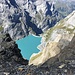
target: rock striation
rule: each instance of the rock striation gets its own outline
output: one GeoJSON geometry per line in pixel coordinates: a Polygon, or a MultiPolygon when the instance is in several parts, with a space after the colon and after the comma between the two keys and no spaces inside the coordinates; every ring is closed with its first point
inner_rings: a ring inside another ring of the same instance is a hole
{"type": "MultiPolygon", "coordinates": [[[[45,62],[49,59],[56,56],[56,55],[60,54],[61,50],[65,48],[66,46],[70,47],[68,46],[69,44],[72,40],[74,36],[75,32],[75,12],[74,10],[71,14],[64,19],[59,22],[53,27],[49,29],[49,30],[44,33],[42,39],[44,39],[39,47],[40,50],[41,48],[41,51],[39,53],[35,54],[32,55],[29,61],[29,65],[30,64],[38,65],[41,64],[45,62]]],[[[64,49],[63,51],[65,52],[64,49]]]]}
{"type": "Polygon", "coordinates": [[[44,63],[41,65],[37,66],[31,65],[27,65],[28,63],[28,61],[22,58],[21,53],[20,55],[20,50],[18,49],[16,43],[15,45],[15,41],[13,44],[13,40],[10,38],[9,34],[3,35],[4,34],[0,34],[0,75],[57,75],[55,74],[60,75],[70,75],[68,74],[73,75],[75,74],[75,45],[74,47],[75,41],[75,34],[73,37],[70,43],[61,50],[59,54],[54,57],[53,57],[49,59],[44,63]]]}
{"type": "Polygon", "coordinates": [[[65,0],[50,0],[20,0],[0,0],[0,37],[0,75],[75,75],[75,38],[75,11],[72,11],[75,9],[75,5],[74,0],[68,1],[70,0],[63,1],[65,0]],[[10,38],[17,39],[18,39],[26,36],[30,34],[40,35],[43,31],[44,32],[44,34],[42,34],[42,43],[38,47],[40,50],[40,52],[32,55],[29,61],[23,58],[20,52],[21,52],[16,43],[10,38]],[[59,22],[58,21],[63,18],[65,18],[63,17],[67,17],[59,22]],[[67,15],[71,12],[72,12],[68,17],[67,15]],[[53,27],[52,28],[49,29],[49,27],[51,27],[53,27]],[[56,24],[55,26],[53,25],[55,24],[56,24]],[[29,66],[28,64],[29,62],[29,66]],[[46,30],[48,31],[45,31],[46,30]],[[6,33],[8,34],[5,34],[6,33]]]}
{"type": "MultiPolygon", "coordinates": [[[[39,53],[34,57],[37,58],[34,60],[37,60],[37,62],[38,66],[34,66],[37,64],[36,63],[32,61],[31,60],[31,64],[35,64],[35,65],[26,65],[28,64],[28,60],[22,58],[22,56],[20,52],[20,50],[15,42],[16,41],[13,41],[9,35],[10,34],[2,34],[4,33],[0,32],[0,75],[74,75],[75,73],[75,45],[74,47],[75,43],[75,38],[74,29],[70,30],[72,31],[69,31],[66,33],[65,33],[62,31],[64,33],[63,36],[63,40],[62,42],[60,38],[62,38],[59,34],[53,41],[49,38],[54,34],[52,33],[47,40],[45,40],[47,44],[45,48],[39,53]],[[40,60],[41,58],[41,61],[43,57],[44,61],[39,64],[40,60]],[[42,54],[45,55],[40,58],[40,54],[41,56],[42,54]],[[51,58],[47,58],[47,56],[49,57],[51,58]],[[67,33],[69,32],[71,32],[69,33],[71,34],[67,33]],[[38,61],[37,59],[39,58],[39,59],[38,61]],[[64,40],[66,39],[67,41],[64,40]],[[65,34],[65,38],[64,36],[65,34]],[[68,36],[69,34],[70,36],[68,36]],[[45,50],[46,49],[46,52],[45,50]]],[[[75,23],[74,18],[74,14],[75,12],[74,12],[71,14],[67,17],[66,17],[64,22],[62,24],[61,21],[57,24],[59,25],[54,25],[57,27],[53,32],[57,30],[58,27],[64,23],[67,25],[63,25],[63,27],[68,25],[66,24],[67,22],[68,21],[72,19],[72,23],[70,22],[72,27],[73,23],[74,21],[75,23]]],[[[48,33],[46,33],[42,36],[44,36],[48,33]]],[[[51,30],[46,31],[48,32],[51,30]]],[[[64,30],[65,32],[65,27],[64,30]]],[[[45,36],[44,38],[46,38],[45,36]]]]}
{"type": "Polygon", "coordinates": [[[12,67],[17,64],[26,65],[28,64],[28,60],[24,59],[23,58],[20,52],[21,52],[20,48],[19,50],[17,44],[14,42],[16,41],[14,41],[10,38],[9,34],[2,34],[1,32],[0,37],[0,65],[4,67],[5,68],[7,68],[9,65],[9,69],[11,65],[12,67]],[[5,64],[6,64],[6,65],[5,66],[5,64]],[[14,65],[13,66],[13,64],[14,64],[14,65]]]}
{"type": "Polygon", "coordinates": [[[0,19],[1,17],[0,22],[0,30],[3,26],[4,32],[5,33],[9,33],[12,38],[15,39],[19,39],[24,37],[30,34],[33,34],[38,35],[42,33],[51,27],[55,25],[58,21],[62,19],[72,12],[74,9],[75,11],[75,6],[74,1],[70,0],[72,1],[66,0],[67,1],[59,0],[34,0],[36,1],[32,0],[20,0],[22,1],[18,0],[2,0],[2,1],[0,0],[0,19]]]}

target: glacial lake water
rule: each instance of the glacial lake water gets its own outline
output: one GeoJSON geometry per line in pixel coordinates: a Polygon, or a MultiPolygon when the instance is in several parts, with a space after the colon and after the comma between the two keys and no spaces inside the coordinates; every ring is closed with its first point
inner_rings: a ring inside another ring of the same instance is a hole
{"type": "Polygon", "coordinates": [[[32,35],[30,35],[22,39],[16,41],[17,45],[18,43],[18,47],[21,51],[21,55],[22,53],[23,58],[25,58],[29,60],[31,55],[34,53],[40,52],[39,51],[37,47],[41,42],[41,37],[36,37],[32,35]]]}

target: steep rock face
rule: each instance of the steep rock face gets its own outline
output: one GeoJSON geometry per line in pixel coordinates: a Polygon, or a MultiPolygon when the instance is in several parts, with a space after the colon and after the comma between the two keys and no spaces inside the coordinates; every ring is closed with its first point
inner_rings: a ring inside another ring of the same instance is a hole
{"type": "Polygon", "coordinates": [[[15,39],[19,39],[28,35],[29,34],[33,34],[38,35],[45,31],[49,28],[55,25],[57,21],[58,22],[61,19],[68,15],[70,13],[75,9],[75,5],[74,2],[70,1],[66,1],[64,2],[63,0],[59,1],[61,0],[56,1],[58,0],[35,0],[36,1],[32,0],[20,0],[22,1],[18,0],[0,0],[0,19],[1,17],[0,24],[0,30],[2,26],[4,28],[4,32],[7,33],[9,33],[12,38],[15,39]]]}
{"type": "Polygon", "coordinates": [[[68,46],[70,42],[71,42],[73,37],[75,33],[75,12],[74,10],[71,14],[64,19],[62,20],[53,27],[49,29],[49,30],[45,32],[43,36],[41,45],[39,45],[39,49],[41,49],[41,51],[39,53],[35,54],[32,55],[30,59],[29,64],[32,64],[37,65],[42,64],[46,61],[52,57],[53,57],[59,54],[63,48],[64,49],[67,45],[68,46]]]}
{"type": "MultiPolygon", "coordinates": [[[[3,49],[3,53],[1,50],[3,46],[1,46],[0,47],[0,75],[75,75],[75,34],[73,38],[71,41],[68,46],[64,47],[64,49],[62,49],[60,53],[58,53],[60,54],[48,60],[43,64],[38,67],[33,65],[28,66],[30,65],[27,65],[26,66],[21,64],[24,64],[23,61],[18,63],[18,61],[14,61],[17,60],[12,57],[14,56],[10,57],[12,56],[9,57],[7,54],[9,53],[10,56],[10,53],[11,52],[11,54],[16,53],[11,51],[7,50],[5,55],[4,51],[3,49]],[[7,59],[8,58],[10,59],[7,59]]],[[[0,42],[5,40],[4,49],[6,44],[6,43],[12,39],[7,35],[5,35],[9,37],[3,39],[2,41],[1,37],[2,39],[2,35],[0,33],[0,42]]],[[[6,48],[10,46],[9,44],[6,48]]],[[[2,43],[0,43],[0,45],[2,45],[2,43]]],[[[11,43],[13,44],[12,41],[11,43]]],[[[13,50],[15,51],[15,49],[13,50]]],[[[20,58],[19,62],[20,60],[21,60],[20,58]]]]}
{"type": "Polygon", "coordinates": [[[75,66],[75,33],[74,36],[69,44],[62,49],[61,49],[60,53],[53,57],[47,60],[44,64],[40,65],[40,68],[47,68],[47,66],[50,70],[50,74],[48,74],[51,75],[51,74],[54,75],[59,75],[57,74],[62,75],[62,74],[65,75],[74,75],[75,70],[74,72],[75,66]]]}
{"type": "Polygon", "coordinates": [[[14,65],[16,64],[20,64],[23,65],[21,64],[26,65],[28,64],[28,60],[24,59],[23,58],[21,54],[19,49],[18,48],[17,44],[10,38],[9,34],[4,35],[6,34],[0,34],[0,65],[2,65],[3,66],[4,62],[8,62],[8,64],[7,64],[3,67],[7,68],[6,66],[10,63],[14,63],[14,65]]]}
{"type": "Polygon", "coordinates": [[[66,68],[67,66],[66,66],[66,63],[70,67],[70,70],[71,68],[75,67],[74,65],[75,65],[74,61],[75,62],[75,46],[74,45],[75,44],[75,34],[71,41],[68,45],[63,48],[63,49],[61,49],[60,53],[54,57],[52,58],[47,60],[44,64],[42,64],[42,66],[49,66],[50,67],[50,66],[56,66],[56,67],[63,68],[64,67],[66,68]],[[71,65],[73,63],[74,65],[71,65]],[[60,63],[60,64],[59,63],[60,63]],[[62,64],[61,63],[62,63],[62,64]],[[63,64],[64,64],[64,65],[63,64]],[[63,66],[62,65],[63,65],[63,66]]]}

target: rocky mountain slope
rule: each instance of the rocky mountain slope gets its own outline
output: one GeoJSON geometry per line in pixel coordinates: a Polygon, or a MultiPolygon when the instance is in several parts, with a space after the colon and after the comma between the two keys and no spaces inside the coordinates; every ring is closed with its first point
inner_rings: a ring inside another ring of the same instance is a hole
{"type": "Polygon", "coordinates": [[[14,39],[18,39],[26,36],[30,34],[33,34],[38,35],[45,31],[56,24],[58,21],[65,17],[74,10],[75,10],[75,6],[74,1],[70,1],[66,0],[67,1],[59,0],[20,0],[22,1],[18,0],[0,0],[0,30],[3,27],[5,33],[9,33],[12,38],[14,39]]]}
{"type": "Polygon", "coordinates": [[[40,46],[39,44],[39,49],[41,49],[41,51],[39,53],[35,54],[32,55],[29,61],[29,64],[33,64],[36,65],[41,64],[45,62],[49,59],[56,56],[56,55],[60,55],[60,52],[63,50],[65,53],[64,49],[65,47],[69,47],[69,44],[72,40],[74,36],[75,32],[75,12],[74,10],[71,14],[64,19],[57,23],[56,25],[45,32],[42,37],[42,42],[40,46]]]}
{"type": "Polygon", "coordinates": [[[10,38],[9,34],[4,35],[6,34],[1,34],[0,32],[0,64],[2,64],[1,60],[2,61],[8,61],[10,64],[11,62],[15,64],[16,63],[27,65],[28,64],[28,60],[23,59],[23,58],[20,52],[22,50],[18,49],[18,48],[17,44],[14,42],[16,41],[14,41],[10,38]]]}
{"type": "Polygon", "coordinates": [[[73,11],[75,8],[74,0],[68,1],[70,0],[66,0],[64,3],[64,0],[43,0],[6,0],[0,0],[0,75],[75,75],[75,38],[75,11],[73,11]],[[43,32],[45,33],[43,35],[42,33],[42,38],[41,42],[43,42],[38,47],[40,50],[41,51],[37,54],[33,54],[30,59],[29,61],[23,58],[20,52],[20,50],[15,42],[14,39],[18,39],[26,36],[30,34],[33,34],[38,35],[43,32]],[[62,20],[56,24],[57,21],[65,17],[67,17],[66,18],[62,20]],[[68,17],[67,15],[71,12],[72,12],[68,17]],[[52,25],[53,26],[55,27],[53,27],[49,29],[52,25]],[[5,34],[5,33],[9,33],[10,34],[5,34]],[[13,40],[11,38],[12,36],[13,40]],[[54,26],[55,23],[56,25],[54,26]],[[5,32],[4,34],[2,33],[5,32]],[[29,66],[28,64],[29,62],[29,66]],[[45,31],[46,30],[48,31],[45,31]],[[32,64],[34,65],[31,65],[32,64]]]}
{"type": "Polygon", "coordinates": [[[0,75],[74,75],[75,73],[75,34],[73,37],[70,43],[61,50],[59,54],[52,58],[48,60],[43,64],[39,66],[30,65],[26,65],[28,64],[28,61],[22,58],[21,53],[20,55],[20,51],[17,47],[17,46],[14,41],[10,38],[9,34],[1,34],[0,32],[0,75]]]}

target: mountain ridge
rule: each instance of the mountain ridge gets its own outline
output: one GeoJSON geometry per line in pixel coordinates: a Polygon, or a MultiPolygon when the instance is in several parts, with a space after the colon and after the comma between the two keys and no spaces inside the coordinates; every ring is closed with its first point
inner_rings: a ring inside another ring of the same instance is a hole
{"type": "MultiPolygon", "coordinates": [[[[0,19],[1,17],[0,24],[0,60],[0,75],[8,74],[11,75],[74,75],[75,73],[75,11],[73,12],[71,12],[75,9],[74,6],[74,2],[71,3],[72,2],[68,0],[66,0],[63,4],[60,0],[59,1],[60,3],[56,4],[56,5],[52,6],[52,3],[47,0],[41,0],[43,1],[47,1],[47,5],[51,6],[52,8],[49,9],[48,7],[46,8],[45,6],[45,10],[47,11],[50,10],[46,14],[52,13],[49,15],[45,15],[45,18],[41,17],[40,16],[42,16],[41,11],[36,14],[34,13],[37,16],[35,17],[34,15],[30,16],[30,14],[26,9],[22,9],[24,8],[24,3],[23,1],[25,1],[26,4],[30,5],[27,9],[31,10],[28,8],[32,7],[31,11],[37,7],[29,0],[22,0],[22,1],[18,0],[0,0],[0,19]],[[37,47],[41,50],[40,51],[38,54],[32,55],[29,61],[25,59],[23,59],[22,54],[21,56],[20,50],[17,45],[13,40],[16,39],[16,40],[24,37],[30,34],[34,34],[37,35],[42,34],[40,35],[42,36],[41,45],[40,45],[37,47]],[[58,11],[60,13],[58,17],[63,20],[59,21],[61,22],[56,21],[54,24],[54,22],[57,18],[57,17],[53,20],[56,15],[58,15],[58,11]],[[44,19],[42,23],[38,20],[38,14],[41,20],[44,19]],[[49,23],[53,24],[54,26],[49,29],[49,24],[49,23]],[[69,9],[67,6],[66,8],[67,3],[66,3],[67,1],[70,2],[69,5],[69,9]],[[20,7],[19,3],[22,2],[22,4],[20,7]],[[39,24],[38,26],[39,21],[41,24],[41,28],[39,24]],[[47,30],[45,31],[45,27],[49,30],[47,30]],[[45,32],[43,34],[40,33],[42,33],[41,31],[45,32]],[[72,13],[68,16],[66,16],[70,13],[72,13]],[[52,9],[54,6],[54,8],[55,10],[52,9]],[[61,18],[67,17],[64,19],[61,18]],[[59,9],[57,10],[55,8],[59,9]],[[67,11],[67,13],[64,12],[67,11]],[[59,17],[60,15],[62,17],[59,17]],[[54,25],[55,23],[57,25],[54,25]],[[4,2],[6,1],[7,3],[4,2]],[[17,2],[15,1],[18,1],[18,3],[17,2]],[[15,5],[12,4],[14,3],[15,5]],[[5,34],[8,33],[10,34],[5,34]],[[26,2],[28,1],[28,3],[26,2]],[[55,6],[57,5],[57,7],[55,6]],[[64,5],[62,6],[60,5],[64,5]],[[52,21],[51,19],[52,17],[52,21]],[[46,25],[47,23],[48,25],[46,25]],[[28,64],[29,62],[29,66],[28,64]],[[58,5],[59,4],[59,7],[58,5]],[[65,8],[64,6],[65,5],[65,8]],[[50,16],[51,15],[53,16],[50,16]],[[37,32],[38,31],[40,32],[37,32]]],[[[55,1],[59,2],[57,1],[57,0],[54,0],[55,1]]],[[[36,10],[32,11],[35,12],[36,10]]],[[[33,0],[34,3],[35,0],[33,0]]]]}
{"type": "Polygon", "coordinates": [[[61,52],[62,49],[64,49],[64,47],[69,45],[69,44],[72,40],[74,36],[75,32],[75,12],[74,10],[71,14],[64,19],[60,21],[53,27],[48,30],[43,34],[42,39],[41,45],[37,46],[40,47],[38,48],[42,50],[40,52],[35,54],[36,55],[33,54],[30,59],[29,62],[29,64],[32,64],[37,65],[42,64],[49,59],[57,55],[61,52]],[[39,60],[40,59],[42,60],[39,60]]]}
{"type": "Polygon", "coordinates": [[[55,1],[43,0],[41,1],[43,2],[36,0],[37,1],[31,0],[24,0],[26,1],[22,0],[23,1],[15,0],[2,0],[4,1],[0,1],[0,16],[1,20],[0,21],[0,25],[4,28],[3,32],[4,30],[4,33],[9,33],[11,37],[12,38],[16,40],[24,37],[30,34],[33,34],[38,35],[42,33],[48,29],[53,26],[60,20],[65,17],[75,9],[74,7],[75,5],[73,3],[75,2],[70,1],[72,2],[66,1],[67,2],[62,1],[58,0],[60,1],[53,0],[55,1]],[[37,29],[38,31],[38,32],[36,31],[37,29]],[[38,5],[39,4],[41,5],[38,5]],[[61,6],[62,5],[64,6],[61,6]]]}

